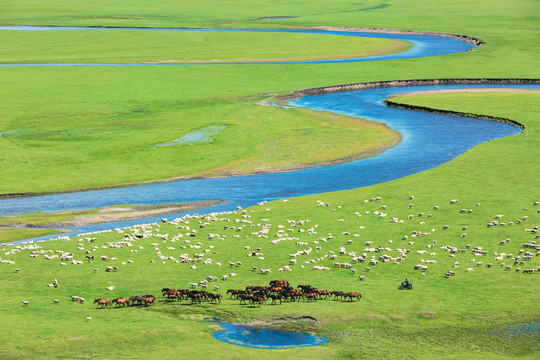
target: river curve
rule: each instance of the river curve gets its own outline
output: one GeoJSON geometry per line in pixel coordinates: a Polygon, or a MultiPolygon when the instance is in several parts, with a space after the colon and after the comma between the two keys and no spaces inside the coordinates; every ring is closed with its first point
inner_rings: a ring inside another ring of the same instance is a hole
{"type": "MultiPolygon", "coordinates": [[[[396,93],[446,89],[513,87],[539,89],[540,85],[430,85],[422,86],[388,87],[308,96],[292,101],[291,105],[355,116],[385,123],[402,134],[402,140],[397,146],[373,157],[358,160],[343,164],[288,172],[237,177],[197,179],[131,187],[83,192],[28,197],[0,199],[0,216],[36,211],[55,211],[85,209],[124,204],[142,204],[146,205],[207,200],[223,200],[229,202],[189,213],[202,213],[233,210],[238,206],[247,207],[260,202],[304,195],[357,188],[389,181],[432,168],[449,161],[480,143],[502,137],[520,133],[521,129],[513,125],[482,120],[429,113],[423,113],[387,107],[381,102],[387,97],[396,93]]],[[[436,36],[416,35],[376,34],[376,36],[397,39],[410,36],[431,38],[431,45],[450,40],[461,44],[450,52],[448,46],[431,46],[415,43],[412,49],[403,53],[389,55],[413,57],[441,55],[470,49],[473,45],[463,41],[436,36]]],[[[98,231],[158,221],[159,217],[87,226],[76,229],[69,236],[87,232],[98,231]]],[[[78,65],[85,66],[89,64],[13,64],[8,66],[55,66],[78,65]]],[[[325,60],[316,62],[334,62],[380,60],[376,58],[325,60]]],[[[31,239],[35,241],[51,239],[51,235],[31,239]]],[[[171,218],[186,214],[180,213],[167,216],[171,218]]],[[[366,33],[355,33],[355,36],[366,36],[366,33]]],[[[139,66],[152,66],[144,64],[135,64],[139,66]]]]}
{"type": "Polygon", "coordinates": [[[469,51],[476,46],[472,43],[451,37],[427,35],[368,32],[325,30],[272,29],[185,29],[163,28],[110,28],[88,27],[57,27],[35,26],[0,26],[0,31],[117,31],[121,30],[138,31],[173,31],[182,32],[203,31],[207,32],[211,31],[244,32],[291,33],[316,34],[327,36],[347,36],[377,38],[406,41],[414,44],[411,48],[404,52],[392,54],[359,58],[332,59],[305,61],[246,62],[225,62],[219,63],[213,62],[181,63],[46,63],[24,64],[0,64],[0,67],[27,67],[44,66],[48,67],[79,66],[208,66],[231,65],[282,65],[303,64],[344,63],[370,61],[402,59],[435,56],[469,51]]]}

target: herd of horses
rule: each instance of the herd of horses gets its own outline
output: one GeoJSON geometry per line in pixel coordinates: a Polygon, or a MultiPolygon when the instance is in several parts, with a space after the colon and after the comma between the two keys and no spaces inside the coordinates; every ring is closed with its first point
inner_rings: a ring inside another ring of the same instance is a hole
{"type": "Polygon", "coordinates": [[[244,289],[229,289],[227,292],[231,299],[240,300],[240,304],[250,304],[253,306],[260,306],[269,301],[272,304],[282,304],[282,301],[290,302],[301,301],[313,302],[319,300],[330,299],[347,301],[360,300],[362,296],[359,292],[350,292],[323,290],[314,287],[310,285],[299,285],[295,288],[290,286],[289,282],[285,280],[279,281],[271,281],[269,286],[248,286],[244,289]]]}
{"type": "Polygon", "coordinates": [[[124,298],[122,297],[114,299],[111,301],[108,299],[102,299],[102,298],[94,300],[94,304],[97,304],[97,308],[109,308],[113,306],[117,307],[136,306],[146,306],[153,305],[157,298],[153,295],[144,295],[142,296],[135,296],[128,298],[124,298]]]}
{"type": "MultiPolygon", "coordinates": [[[[228,289],[226,294],[230,294],[230,299],[240,300],[240,305],[249,304],[252,306],[261,306],[265,303],[275,304],[284,302],[306,301],[311,302],[328,299],[347,301],[360,300],[362,297],[359,292],[350,292],[323,290],[314,287],[310,285],[299,285],[295,288],[291,286],[287,280],[275,280],[270,282],[268,286],[248,286],[244,289],[228,289]]],[[[192,304],[204,302],[215,303],[221,303],[222,299],[222,295],[201,290],[163,288],[161,292],[167,302],[186,300],[190,300],[192,304]]],[[[155,295],[145,295],[143,296],[136,296],[129,298],[117,298],[111,301],[107,299],[96,299],[93,304],[97,304],[97,308],[135,306],[148,306],[155,303],[156,299],[155,295]]]]}
{"type": "Polygon", "coordinates": [[[183,300],[191,300],[192,303],[198,302],[209,301],[210,303],[214,302],[216,303],[221,302],[222,296],[219,294],[211,293],[203,290],[173,289],[167,288],[163,288],[162,291],[163,296],[165,296],[167,301],[183,300]]]}

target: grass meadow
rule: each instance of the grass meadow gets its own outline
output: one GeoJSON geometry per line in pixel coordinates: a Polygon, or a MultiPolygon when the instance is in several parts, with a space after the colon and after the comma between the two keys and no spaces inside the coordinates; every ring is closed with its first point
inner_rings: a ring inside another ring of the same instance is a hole
{"type": "Polygon", "coordinates": [[[41,250],[60,250],[74,254],[84,264],[60,266],[61,259],[31,258],[29,249],[1,257],[16,262],[0,266],[5,285],[0,295],[3,318],[10,328],[2,358],[141,358],[189,356],[213,349],[220,358],[249,358],[253,356],[270,359],[280,356],[304,358],[491,358],[536,358],[539,348],[533,334],[515,336],[503,326],[539,321],[538,272],[524,275],[523,270],[540,266],[539,256],[515,265],[514,258],[536,250],[523,247],[524,243],[534,241],[536,235],[527,230],[538,224],[540,207],[533,204],[540,196],[533,180],[525,175],[538,155],[533,145],[538,124],[532,104],[537,103],[538,94],[436,94],[402,100],[425,106],[458,101],[459,105],[446,107],[459,111],[474,110],[496,116],[507,116],[511,103],[520,105],[513,118],[526,126],[524,133],[480,145],[440,167],[385,184],[342,192],[322,194],[263,204],[242,212],[200,218],[88,236],[99,240],[89,243],[84,237],[40,243],[41,250]],[[364,297],[358,302],[323,300],[251,307],[225,297],[221,304],[191,304],[187,301],[169,303],[161,299],[154,307],[96,310],[89,300],[96,298],[156,294],[164,287],[184,288],[209,276],[221,277],[232,272],[237,274],[228,280],[209,283],[209,288],[224,295],[226,290],[267,283],[270,279],[286,279],[294,285],[309,283],[321,289],[360,291],[364,297]],[[202,318],[216,316],[234,322],[313,316],[318,322],[282,324],[284,328],[313,332],[327,337],[331,342],[321,347],[283,350],[257,350],[225,344],[216,347],[210,334],[219,330],[215,324],[204,322],[202,318]],[[400,256],[396,249],[410,250],[398,265],[392,261],[369,265],[370,256],[400,256]],[[204,253],[210,264],[175,263],[183,253],[191,257],[193,253],[204,253]],[[137,233],[147,235],[119,248],[106,246],[137,233]],[[298,256],[291,272],[277,270],[289,264],[290,254],[308,249],[309,254],[298,256]],[[406,277],[415,285],[413,291],[399,291],[396,286],[406,277]],[[352,263],[351,252],[367,255],[367,261],[352,263]],[[487,227],[497,214],[507,226],[487,227]],[[95,262],[87,264],[83,256],[94,247],[95,262]],[[435,259],[424,274],[413,267],[435,259]],[[84,296],[86,304],[72,303],[70,295],[84,296]],[[335,266],[335,262],[350,263],[356,271],[335,266]],[[264,259],[246,255],[259,247],[264,259]],[[252,267],[273,269],[271,274],[263,275],[252,267]],[[55,277],[60,284],[58,288],[46,287],[55,277]],[[118,272],[105,272],[105,266],[119,266],[118,272]],[[208,240],[208,233],[219,234],[223,239],[208,240]],[[472,250],[481,248],[487,254],[476,257],[472,250]],[[447,245],[462,250],[453,254],[446,250],[447,245]],[[241,266],[230,267],[227,261],[242,262],[241,266]],[[310,220],[302,225],[292,226],[293,221],[310,220]],[[265,238],[259,234],[263,228],[270,229],[265,238]],[[326,266],[329,270],[315,270],[313,266],[326,266]],[[104,289],[112,284],[116,287],[111,293],[104,289]],[[378,246],[385,249],[381,252],[369,252],[378,246]],[[455,276],[445,276],[445,271],[455,271],[455,276]],[[347,250],[345,256],[339,253],[341,246],[347,250]],[[376,212],[383,212],[388,215],[381,219],[376,212]],[[319,207],[317,200],[330,205],[319,207]],[[92,317],[91,322],[85,322],[84,316],[92,317]],[[509,159],[520,158],[518,165],[509,159]],[[105,254],[109,261],[98,260],[105,254]],[[22,299],[31,303],[22,307],[22,299]],[[272,244],[275,239],[289,239],[272,244]]]}
{"type": "MultiPolygon", "coordinates": [[[[297,166],[321,161],[321,157],[309,159],[316,153],[299,147],[291,152],[306,154],[300,159],[285,153],[281,158],[264,160],[265,150],[277,134],[290,136],[287,147],[294,146],[296,142],[317,144],[322,138],[311,135],[311,116],[253,105],[247,98],[257,94],[279,93],[306,88],[357,82],[419,78],[486,77],[538,77],[538,60],[534,48],[534,19],[533,2],[506,2],[470,5],[458,1],[449,3],[460,15],[438,8],[437,12],[426,2],[397,2],[380,10],[360,11],[362,7],[337,3],[316,5],[327,14],[327,22],[310,13],[297,18],[259,22],[247,21],[253,18],[269,16],[261,4],[233,3],[219,7],[219,16],[214,14],[214,21],[232,21],[227,15],[233,4],[234,14],[245,14],[246,18],[234,23],[214,23],[214,27],[279,27],[302,28],[320,25],[388,27],[406,29],[440,31],[471,35],[487,43],[471,52],[428,58],[342,64],[203,66],[23,68],[0,68],[0,97],[2,166],[4,178],[0,183],[0,193],[34,193],[103,187],[142,181],[204,174],[221,167],[231,168],[254,159],[268,168],[280,168],[283,161],[297,166]],[[153,146],[181,137],[193,130],[208,125],[231,125],[212,142],[195,148],[197,154],[204,152],[213,155],[200,159],[190,147],[148,149],[153,146]],[[265,122],[266,136],[253,129],[258,120],[265,122]],[[290,122],[293,117],[299,126],[283,127],[283,122],[290,122]],[[290,131],[301,128],[302,136],[290,131]]],[[[6,46],[1,58],[9,60],[12,52],[23,62],[39,61],[70,62],[77,53],[89,56],[99,49],[100,59],[122,58],[126,53],[114,54],[107,44],[119,44],[129,51],[133,46],[160,56],[140,59],[149,61],[178,59],[178,46],[167,47],[155,38],[168,39],[177,34],[106,31],[38,32],[19,33],[3,30],[0,35],[6,46]],[[20,54],[31,41],[43,49],[33,54],[20,54]],[[57,43],[73,44],[77,51],[69,51],[57,43]],[[52,43],[42,40],[48,34],[58,42],[52,43]],[[86,35],[88,41],[75,40],[86,35]],[[12,35],[19,41],[10,41],[12,35]]],[[[95,3],[76,6],[62,1],[38,6],[30,0],[22,18],[20,1],[6,4],[0,22],[4,25],[26,24],[103,26],[98,17],[105,16],[109,26],[200,27],[208,26],[204,19],[212,13],[199,14],[198,23],[190,22],[183,16],[186,6],[164,2],[162,8],[171,23],[150,22],[144,16],[147,3],[130,3],[130,12],[143,14],[125,23],[114,21],[115,2],[106,6],[108,15],[95,3]],[[77,14],[81,11],[90,14],[85,22],[77,14]]],[[[283,42],[284,34],[239,34],[240,38],[255,46],[249,58],[269,58],[280,52],[285,57],[339,56],[351,52],[348,42],[359,41],[362,52],[365,40],[345,38],[336,41],[346,49],[336,54],[336,48],[322,36],[308,46],[298,46],[299,41],[283,42]],[[261,38],[268,39],[268,47],[260,47],[261,38]]],[[[218,50],[205,55],[211,48],[221,49],[231,42],[234,49],[239,47],[232,34],[209,34],[185,35],[191,44],[203,35],[209,38],[192,54],[182,55],[181,59],[218,59],[218,50]]],[[[351,135],[347,126],[338,126],[340,140],[351,141],[357,135],[351,135]]],[[[349,149],[336,141],[327,159],[349,149]]],[[[226,58],[245,57],[230,50],[226,58]]],[[[282,12],[296,11],[289,5],[283,5],[282,12]]],[[[133,17],[124,10],[118,16],[133,17]]]]}
{"type": "MultiPolygon", "coordinates": [[[[454,93],[405,97],[394,100],[430,107],[510,118],[525,125],[523,134],[487,142],[434,169],[371,187],[272,202],[240,212],[216,216],[232,220],[189,219],[190,224],[154,224],[148,235],[118,249],[105,244],[124,240],[131,229],[95,235],[95,243],[77,238],[38,244],[46,253],[32,259],[29,248],[7,255],[14,246],[2,246],[0,258],[14,263],[0,263],[0,307],[4,342],[0,350],[0,359],[153,358],[186,358],[200,356],[229,359],[274,359],[278,357],[305,359],[435,359],[537,359],[540,348],[532,333],[515,336],[503,326],[540,322],[538,272],[526,275],[521,270],[539,267],[539,256],[524,261],[525,242],[535,241],[534,226],[540,225],[538,177],[538,94],[484,93],[454,93]],[[225,297],[221,305],[158,301],[155,306],[97,310],[91,303],[94,298],[158,294],[163,287],[187,288],[188,283],[233,272],[237,275],[208,285],[224,295],[227,289],[267,284],[269,280],[286,279],[293,285],[308,283],[322,289],[362,292],[359,303],[327,300],[249,307],[225,297]],[[326,336],[330,342],[320,347],[279,350],[260,350],[219,343],[210,336],[218,327],[201,319],[216,316],[235,323],[313,316],[318,322],[286,322],[279,326],[326,336]],[[159,258],[158,250],[166,258],[203,252],[213,263],[193,265],[159,258]],[[47,260],[56,250],[70,252],[84,264],[60,266],[60,258],[47,260]],[[308,250],[289,271],[278,272],[298,250],[308,250]],[[397,249],[411,250],[399,264],[379,260],[380,256],[398,257],[397,249]],[[109,261],[85,262],[86,251],[95,246],[94,257],[109,256],[109,261]],[[348,253],[367,254],[367,261],[354,263],[351,256],[338,254],[342,246],[348,253]],[[413,291],[399,291],[396,286],[407,277],[414,285],[413,291]],[[435,259],[424,276],[414,266],[435,259]],[[264,259],[245,255],[260,246],[264,259]],[[506,226],[487,226],[499,214],[506,226]],[[222,240],[208,240],[208,232],[228,236],[222,240]],[[86,304],[71,302],[71,294],[86,298],[86,304]],[[311,220],[294,228],[287,220],[311,220]],[[273,269],[270,275],[263,275],[252,267],[273,269]],[[357,272],[333,265],[348,262],[357,272]],[[447,245],[462,250],[453,254],[442,248],[447,245]],[[480,246],[486,253],[476,257],[472,251],[480,246]],[[105,272],[105,266],[119,266],[118,272],[105,272]],[[229,267],[228,261],[242,261],[242,266],[229,267]],[[267,238],[256,233],[270,227],[267,238]],[[272,239],[296,238],[271,244],[272,239]],[[46,287],[56,278],[60,286],[46,287]],[[380,245],[382,252],[365,250],[380,245]],[[368,265],[372,255],[380,263],[368,265]],[[185,235],[196,228],[196,237],[185,235]],[[330,270],[314,270],[315,264],[330,270]],[[318,199],[330,206],[318,206],[318,199]]],[[[373,27],[446,32],[474,36],[486,43],[467,53],[426,58],[348,64],[121,67],[0,67],[0,169],[0,193],[30,192],[37,193],[102,187],[182,176],[249,173],[254,170],[286,169],[350,156],[394,142],[396,134],[387,128],[303,110],[288,111],[254,104],[270,95],[306,88],[368,81],[433,78],[539,78],[537,41],[538,1],[443,2],[399,1],[354,3],[342,1],[250,1],[162,2],[82,1],[4,1],[0,25],[35,25],[252,28],[373,27]],[[210,142],[198,145],[147,149],[215,124],[226,127],[210,142]]],[[[21,45],[35,42],[40,51],[32,54],[10,40],[10,31],[0,30],[1,62],[21,61],[68,62],[74,59],[133,61],[216,59],[219,51],[204,53],[205,48],[224,49],[239,42],[231,36],[211,36],[192,58],[174,49],[162,48],[152,35],[144,35],[140,47],[145,56],[134,59],[130,50],[138,47],[136,37],[117,38],[118,31],[88,34],[88,43],[80,44],[73,34],[50,34],[77,51],[68,51],[40,33],[16,34],[21,45]],[[125,52],[94,54],[100,42],[122,45],[125,52]]],[[[252,53],[226,52],[225,59],[321,58],[368,52],[386,45],[341,38],[347,50],[321,39],[313,40],[318,46],[303,46],[301,36],[289,48],[279,35],[270,35],[267,48],[258,46],[260,34],[243,38],[254,46],[252,53]]],[[[0,229],[2,241],[29,236],[26,229],[0,229]]]]}

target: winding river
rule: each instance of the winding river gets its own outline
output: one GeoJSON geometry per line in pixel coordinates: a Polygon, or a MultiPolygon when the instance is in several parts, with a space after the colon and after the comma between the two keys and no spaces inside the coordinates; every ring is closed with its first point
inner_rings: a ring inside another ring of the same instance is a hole
{"type": "MultiPolygon", "coordinates": [[[[281,173],[237,177],[197,179],[115,189],[29,197],[0,199],[0,215],[16,214],[33,211],[52,211],[84,209],[124,204],[156,204],[211,200],[223,200],[228,202],[188,213],[202,213],[233,210],[239,206],[248,207],[259,202],[319,193],[357,188],[385,182],[430,169],[449,161],[473,147],[486,141],[506,136],[519,134],[521,129],[513,125],[490,121],[411,111],[387,107],[382,102],[386,97],[397,93],[444,89],[485,88],[492,87],[540,89],[540,85],[434,85],[381,88],[308,96],[292,101],[289,105],[333,112],[385,123],[402,134],[402,141],[394,147],[376,156],[343,164],[281,173]]],[[[331,32],[335,35],[356,36],[369,36],[411,41],[415,44],[408,52],[384,56],[384,60],[412,57],[441,55],[469,50],[473,45],[463,41],[438,36],[352,33],[331,32]]],[[[76,229],[69,236],[83,233],[158,221],[161,217],[94,225],[76,229]]],[[[346,62],[382,60],[381,57],[356,59],[326,60],[317,62],[346,62]]],[[[91,64],[27,64],[23,66],[85,66],[91,64]]],[[[138,65],[142,64],[101,64],[101,66],[138,65]]],[[[51,239],[51,235],[33,239],[34,241],[51,239]]],[[[172,218],[187,214],[180,213],[166,216],[172,218]]],[[[272,31],[297,32],[288,30],[267,30],[272,31]]],[[[56,30],[61,28],[50,28],[46,30],[56,30]]],[[[86,28],[74,28],[81,31],[86,28]]],[[[15,64],[3,66],[20,66],[15,64]]]]}
{"type": "Polygon", "coordinates": [[[376,38],[398,40],[410,42],[414,45],[406,52],[385,55],[359,58],[333,59],[306,61],[245,62],[240,63],[230,62],[218,63],[214,62],[180,63],[60,63],[28,64],[0,64],[0,67],[71,66],[194,66],[207,65],[211,66],[226,65],[251,65],[256,64],[265,65],[338,63],[344,63],[370,61],[402,59],[443,55],[467,51],[476,47],[471,43],[449,37],[423,35],[368,32],[315,30],[277,29],[183,29],[161,28],[128,28],[84,27],[56,27],[34,26],[0,26],[0,31],[6,30],[13,31],[127,31],[148,31],[201,32],[249,32],[317,34],[327,36],[346,36],[376,38]]]}

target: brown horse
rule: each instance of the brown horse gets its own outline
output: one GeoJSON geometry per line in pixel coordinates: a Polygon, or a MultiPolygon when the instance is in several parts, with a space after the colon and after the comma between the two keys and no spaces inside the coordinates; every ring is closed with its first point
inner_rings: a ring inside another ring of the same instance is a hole
{"type": "Polygon", "coordinates": [[[231,294],[230,298],[232,299],[233,297],[237,299],[239,294],[242,294],[247,292],[244,290],[240,290],[230,289],[225,293],[229,294],[229,293],[231,294]]]}
{"type": "Polygon", "coordinates": [[[168,296],[167,297],[171,294],[175,294],[177,291],[177,289],[173,289],[166,288],[162,289],[162,293],[164,297],[168,296]]]}
{"type": "Polygon", "coordinates": [[[260,296],[252,296],[251,302],[253,306],[257,303],[259,307],[263,305],[264,303],[264,297],[260,296]]]}
{"type": "Polygon", "coordinates": [[[315,289],[315,291],[318,295],[319,300],[320,299],[323,299],[324,296],[324,299],[328,298],[330,296],[330,292],[329,290],[325,290],[315,289]]]}
{"type": "Polygon", "coordinates": [[[111,302],[107,299],[100,299],[102,298],[94,300],[94,304],[98,303],[97,308],[102,308],[109,307],[111,306],[111,302]]]}
{"type": "Polygon", "coordinates": [[[145,306],[149,306],[149,304],[154,304],[155,302],[155,296],[151,295],[145,295],[141,297],[141,304],[144,304],[145,306]]]}
{"type": "Polygon", "coordinates": [[[117,307],[120,306],[125,307],[126,305],[129,306],[130,302],[131,301],[127,298],[116,298],[118,299],[113,299],[112,302],[114,305],[115,303],[117,307]]]}
{"type": "Polygon", "coordinates": [[[345,301],[348,297],[350,300],[351,301],[353,301],[353,298],[355,298],[357,302],[358,301],[360,300],[362,296],[361,295],[359,292],[349,292],[351,293],[347,293],[343,294],[343,297],[345,301]]]}
{"type": "Polygon", "coordinates": [[[240,304],[245,301],[251,301],[253,299],[253,295],[247,294],[239,294],[238,297],[239,300],[240,298],[240,304]]]}
{"type": "Polygon", "coordinates": [[[316,301],[318,297],[318,294],[316,292],[312,292],[310,293],[305,293],[303,294],[303,298],[308,301],[316,301]]]}
{"type": "Polygon", "coordinates": [[[289,282],[285,280],[281,280],[281,281],[270,282],[272,283],[270,285],[274,287],[287,287],[289,286],[289,282]]]}
{"type": "Polygon", "coordinates": [[[269,294],[268,297],[270,299],[272,299],[272,304],[275,304],[277,299],[278,300],[280,301],[280,304],[282,304],[282,300],[283,296],[280,294],[269,294]]]}
{"type": "Polygon", "coordinates": [[[221,303],[221,301],[222,295],[218,294],[208,293],[208,296],[210,299],[211,304],[215,299],[216,303],[218,302],[221,303]]]}
{"type": "Polygon", "coordinates": [[[202,293],[198,292],[192,292],[188,295],[192,302],[193,303],[197,301],[197,302],[201,302],[203,297],[202,293]]]}

